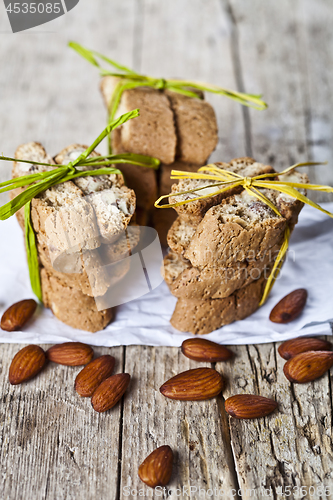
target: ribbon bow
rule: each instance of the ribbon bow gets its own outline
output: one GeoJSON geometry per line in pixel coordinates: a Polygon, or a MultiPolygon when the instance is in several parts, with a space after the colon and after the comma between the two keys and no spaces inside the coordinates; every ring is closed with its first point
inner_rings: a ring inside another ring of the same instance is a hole
{"type": "Polygon", "coordinates": [[[109,165],[127,163],[157,169],[160,163],[158,159],[136,154],[128,153],[113,155],[88,157],[106,136],[113,130],[130,119],[140,116],[138,108],[121,116],[117,119],[109,123],[99,136],[76,160],[65,165],[56,166],[53,164],[0,156],[0,160],[19,162],[43,166],[52,167],[52,170],[29,175],[22,176],[0,183],[0,193],[27,186],[25,190],[9,202],[0,207],[0,220],[8,219],[25,205],[25,234],[30,278],[32,289],[41,302],[42,298],[36,239],[31,220],[31,200],[41,193],[55,185],[80,177],[100,175],[123,174],[120,170],[109,165]],[[80,167],[89,167],[93,170],[80,170],[80,167]],[[103,167],[95,169],[96,166],[103,167]]]}
{"type": "MultiPolygon", "coordinates": [[[[189,97],[202,99],[202,96],[196,91],[204,91],[228,97],[246,106],[252,107],[258,110],[262,110],[267,108],[267,104],[261,99],[261,95],[248,94],[223,88],[219,86],[206,83],[195,82],[186,80],[156,78],[140,74],[129,68],[95,51],[86,48],[75,42],[69,42],[69,46],[75,50],[80,55],[93,65],[99,68],[101,76],[114,76],[120,79],[114,90],[109,107],[109,120],[113,120],[119,105],[122,95],[125,90],[132,89],[141,86],[150,87],[158,90],[162,90],[166,89],[189,97]],[[106,62],[118,71],[113,71],[102,67],[96,58],[106,62]]],[[[111,141],[109,141],[109,148],[111,148],[111,141]]]]}
{"type": "MultiPolygon", "coordinates": [[[[180,192],[176,192],[161,196],[154,204],[156,208],[166,208],[175,207],[198,200],[212,197],[241,185],[251,196],[257,197],[262,202],[269,206],[278,216],[283,217],[276,206],[260,191],[256,188],[270,189],[275,190],[288,195],[317,209],[333,218],[333,214],[300,193],[297,189],[307,189],[315,191],[329,192],[333,193],[333,187],[323,185],[309,184],[276,180],[269,180],[269,178],[275,178],[289,173],[297,167],[321,165],[327,163],[317,162],[303,162],[291,166],[280,172],[276,172],[269,174],[263,174],[249,178],[224,169],[217,164],[209,164],[200,168],[197,172],[189,172],[172,170],[170,178],[179,180],[182,179],[195,179],[212,181],[212,183],[204,186],[195,188],[180,192]],[[216,187],[216,191],[212,193],[191,198],[178,202],[159,205],[162,200],[171,197],[175,197],[190,193],[196,193],[208,187],[216,187]]],[[[288,249],[291,231],[287,224],[284,235],[284,241],[275,260],[272,270],[266,284],[263,296],[260,302],[260,306],[264,304],[278,275],[283,263],[284,257],[288,249]]]]}

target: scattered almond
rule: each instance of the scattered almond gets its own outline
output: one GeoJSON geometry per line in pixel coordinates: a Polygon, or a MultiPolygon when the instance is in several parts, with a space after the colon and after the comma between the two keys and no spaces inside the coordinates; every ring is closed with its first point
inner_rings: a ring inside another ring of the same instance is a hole
{"type": "Polygon", "coordinates": [[[300,353],[311,351],[327,351],[331,350],[332,346],[330,342],[314,337],[300,337],[294,339],[288,340],[283,343],[279,346],[278,351],[281,357],[287,360],[291,358],[300,353]]]}
{"type": "Polygon", "coordinates": [[[222,390],[224,386],[224,381],[221,375],[216,370],[209,368],[199,368],[186,371],[179,374],[170,379],[161,386],[160,391],[163,395],[171,399],[192,401],[197,400],[204,400],[212,398],[218,395],[222,390]]]}
{"type": "Polygon", "coordinates": [[[307,291],[304,289],[297,289],[292,292],[279,301],[272,310],[270,314],[269,318],[272,322],[279,323],[288,323],[292,321],[298,317],[301,313],[306,303],[307,297],[307,291]]]}
{"type": "Polygon", "coordinates": [[[88,363],[92,360],[94,352],[92,348],[88,345],[78,342],[66,342],[68,343],[58,344],[53,346],[47,350],[46,355],[49,360],[58,364],[70,366],[77,366],[84,365],[88,363]]]}
{"type": "Polygon", "coordinates": [[[228,414],[235,418],[241,419],[245,419],[260,418],[265,416],[273,412],[278,406],[277,402],[271,399],[265,397],[253,395],[244,394],[240,394],[228,398],[225,402],[225,408],[228,414]]]}
{"type": "Polygon", "coordinates": [[[283,370],[286,377],[290,382],[301,383],[306,383],[318,379],[333,366],[333,352],[327,351],[310,351],[298,354],[288,360],[284,365],[283,370]]]}
{"type": "Polygon", "coordinates": [[[32,317],[35,312],[37,305],[36,301],[32,299],[26,299],[28,300],[23,300],[16,303],[11,306],[4,312],[2,316],[0,325],[2,330],[11,331],[20,330],[32,317]]]}
{"type": "Polygon", "coordinates": [[[130,382],[130,375],[126,373],[120,373],[112,376],[104,380],[95,391],[93,395],[91,400],[94,410],[98,412],[104,412],[114,407],[124,394],[127,389],[130,382]]]}
{"type": "Polygon", "coordinates": [[[36,345],[28,345],[19,351],[14,357],[11,363],[9,370],[9,382],[13,385],[17,385],[29,380],[36,376],[42,369],[45,363],[46,359],[45,353],[43,349],[36,345]]]}
{"type": "Polygon", "coordinates": [[[85,397],[91,397],[97,388],[106,378],[110,377],[113,371],[115,363],[115,358],[109,355],[103,355],[92,361],[85,366],[79,373],[76,378],[75,383],[75,389],[80,396],[85,397]]]}
{"type": "Polygon", "coordinates": [[[192,338],[185,340],[182,344],[181,349],[183,354],[190,359],[198,361],[209,362],[215,362],[224,361],[228,360],[233,357],[233,353],[225,347],[216,343],[205,339],[199,338],[192,338]]]}
{"type": "Polygon", "coordinates": [[[158,486],[163,486],[167,485],[172,475],[173,455],[172,449],[167,444],[154,450],[144,461],[139,467],[138,474],[141,480],[150,487],[155,488],[158,486]]]}

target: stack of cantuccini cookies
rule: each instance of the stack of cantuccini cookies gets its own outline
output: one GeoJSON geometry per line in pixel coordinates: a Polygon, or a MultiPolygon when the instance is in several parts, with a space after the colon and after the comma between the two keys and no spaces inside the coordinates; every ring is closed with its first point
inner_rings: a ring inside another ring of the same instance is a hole
{"type": "MultiPolygon", "coordinates": [[[[278,216],[270,207],[239,186],[232,190],[175,207],[178,216],[168,233],[168,243],[171,250],[164,260],[164,276],[172,294],[178,298],[175,310],[170,322],[176,329],[197,334],[204,334],[237,320],[243,319],[257,310],[275,259],[282,244],[287,226],[292,230],[297,221],[299,213],[303,205],[300,201],[272,189],[259,189],[274,205],[283,217],[278,216]]],[[[212,180],[182,179],[177,184],[173,184],[169,200],[171,204],[216,192],[218,188],[214,188],[212,180]],[[204,189],[185,194],[176,194],[196,188],[204,189]]],[[[272,167],[258,163],[250,158],[239,158],[227,163],[218,163],[217,166],[245,177],[252,177],[275,172],[272,167]]],[[[289,174],[276,178],[284,181],[308,183],[307,175],[294,171],[289,174]]]]}
{"type": "MultiPolygon", "coordinates": [[[[167,233],[176,216],[172,209],[154,210],[154,203],[157,197],[170,191],[171,187],[170,174],[172,169],[187,171],[196,171],[198,167],[206,163],[208,158],[215,148],[218,142],[216,117],[213,109],[210,104],[203,100],[203,94],[197,90],[199,98],[188,97],[168,90],[157,90],[147,87],[139,87],[124,91],[116,116],[136,108],[140,108],[140,119],[129,121],[112,133],[112,149],[115,154],[127,152],[141,154],[156,157],[162,162],[158,171],[132,165],[121,165],[117,166],[124,174],[126,184],[136,192],[138,212],[141,216],[139,221],[143,226],[151,221],[158,232],[162,244],[166,244],[167,233]]],[[[105,103],[108,108],[119,78],[107,76],[102,79],[101,88],[105,103]]]]}
{"type": "MultiPolygon", "coordinates": [[[[129,270],[129,259],[125,259],[139,242],[139,231],[130,232],[128,226],[133,223],[136,201],[135,192],[124,185],[123,175],[109,174],[111,175],[81,177],[53,186],[31,200],[31,219],[36,238],[43,299],[44,305],[50,308],[57,318],[70,326],[92,332],[99,331],[113,320],[113,308],[99,309],[96,305],[95,298],[104,296],[129,270]]],[[[50,164],[67,164],[75,160],[86,150],[86,146],[74,145],[67,147],[54,158],[50,157],[39,143],[32,142],[21,146],[17,149],[15,157],[23,160],[40,162],[50,164]]],[[[52,167],[32,164],[15,162],[13,167],[12,178],[52,170],[52,167]]],[[[19,223],[24,231],[24,207],[16,213],[19,223]]],[[[25,189],[20,188],[11,192],[12,199],[25,189]]],[[[84,170],[92,170],[94,166],[80,167],[84,170]]],[[[94,151],[91,156],[98,156],[94,151]]]]}

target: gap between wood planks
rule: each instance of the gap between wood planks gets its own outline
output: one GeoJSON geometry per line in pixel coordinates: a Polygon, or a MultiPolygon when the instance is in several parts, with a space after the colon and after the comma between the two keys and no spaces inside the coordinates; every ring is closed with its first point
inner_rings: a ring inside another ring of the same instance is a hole
{"type": "MultiPolygon", "coordinates": [[[[219,0],[221,7],[225,14],[229,22],[231,31],[230,44],[230,51],[233,64],[235,79],[238,92],[246,92],[244,81],[241,59],[240,54],[238,25],[231,5],[228,0],[219,0]]],[[[244,124],[245,140],[246,156],[253,157],[251,122],[249,108],[245,106],[242,106],[242,115],[244,124]]]]}

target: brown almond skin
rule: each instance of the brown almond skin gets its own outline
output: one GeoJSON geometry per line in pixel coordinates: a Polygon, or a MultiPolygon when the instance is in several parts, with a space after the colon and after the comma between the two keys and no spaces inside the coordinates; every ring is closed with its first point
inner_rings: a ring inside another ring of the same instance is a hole
{"type": "Polygon", "coordinates": [[[156,488],[158,486],[166,486],[170,480],[172,474],[173,458],[173,454],[172,450],[167,444],[154,450],[144,461],[140,466],[138,470],[139,478],[147,485],[152,488],[156,488]]]}
{"type": "Polygon", "coordinates": [[[55,363],[68,366],[77,366],[84,365],[88,363],[92,360],[94,353],[92,348],[88,345],[78,342],[66,342],[68,343],[58,344],[53,346],[46,351],[46,355],[49,360],[55,363]]]}
{"type": "Polygon", "coordinates": [[[211,368],[198,368],[183,372],[171,378],[160,387],[160,392],[166,397],[177,400],[191,401],[211,399],[218,395],[222,390],[224,386],[224,381],[221,375],[215,370],[211,368]]]}
{"type": "Polygon", "coordinates": [[[2,316],[0,325],[3,330],[7,331],[11,331],[20,330],[32,317],[36,310],[37,306],[37,302],[32,299],[26,299],[28,300],[23,300],[16,303],[11,306],[4,312],[2,316]]]}
{"type": "Polygon", "coordinates": [[[19,351],[14,357],[11,363],[9,370],[9,381],[11,385],[17,385],[29,380],[36,376],[42,369],[46,361],[45,351],[40,347],[36,345],[28,345],[19,351]]]}
{"type": "Polygon", "coordinates": [[[277,402],[271,399],[264,397],[255,395],[239,394],[228,398],[225,402],[225,408],[228,414],[233,417],[239,419],[247,419],[260,418],[266,416],[274,411],[278,406],[277,402]]]}
{"type": "Polygon", "coordinates": [[[278,351],[281,357],[288,360],[298,354],[309,351],[330,351],[332,348],[332,344],[329,342],[318,338],[304,337],[301,337],[289,340],[288,340],[279,346],[278,351]]]}
{"type": "Polygon", "coordinates": [[[310,351],[298,354],[288,360],[284,365],[283,370],[286,377],[290,382],[299,383],[305,383],[310,382],[319,378],[333,366],[333,352],[327,351],[310,351]]]}
{"type": "Polygon", "coordinates": [[[111,376],[114,368],[115,362],[115,357],[108,355],[103,355],[94,360],[89,363],[80,371],[75,380],[75,389],[78,394],[83,397],[91,397],[99,385],[107,378],[111,376]]]}
{"type": "Polygon", "coordinates": [[[130,382],[130,375],[126,373],[120,373],[112,376],[103,381],[95,391],[93,395],[91,400],[94,410],[98,412],[104,412],[110,409],[115,406],[124,394],[127,389],[130,382]]]}
{"type": "Polygon", "coordinates": [[[303,310],[306,303],[308,295],[306,289],[297,289],[292,292],[279,301],[272,310],[270,314],[269,318],[272,322],[285,324],[290,322],[296,319],[300,315],[303,310]]]}
{"type": "Polygon", "coordinates": [[[182,344],[181,349],[183,354],[190,359],[197,361],[208,362],[216,362],[225,361],[231,359],[234,355],[230,350],[223,346],[211,341],[205,339],[197,338],[191,338],[185,340],[182,344]]]}

